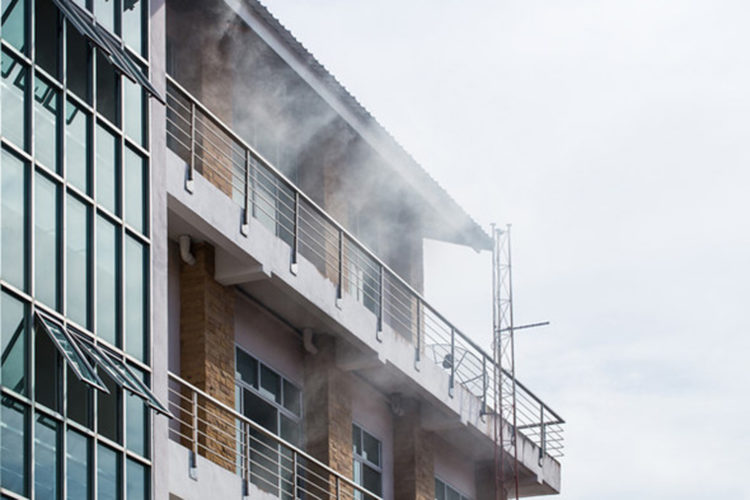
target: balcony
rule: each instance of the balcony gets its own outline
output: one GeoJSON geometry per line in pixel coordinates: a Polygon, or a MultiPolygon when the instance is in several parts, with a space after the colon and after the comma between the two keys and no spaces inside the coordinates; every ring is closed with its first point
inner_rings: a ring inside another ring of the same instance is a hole
{"type": "MultiPolygon", "coordinates": [[[[308,262],[330,284],[335,296],[330,298],[338,305],[344,301],[353,302],[375,317],[378,341],[386,328],[396,333],[412,349],[415,367],[428,363],[448,376],[448,391],[439,398],[452,398],[457,387],[468,392],[480,402],[482,419],[495,412],[498,387],[513,383],[509,373],[500,371],[488,354],[426,302],[418,293],[353,236],[175,81],[168,77],[167,94],[167,141],[169,149],[185,162],[187,171],[185,190],[192,191],[198,174],[232,200],[241,211],[240,231],[247,236],[250,225],[260,223],[289,249],[289,273],[296,276],[301,260],[308,262]]],[[[557,461],[563,455],[562,418],[522,384],[516,381],[517,432],[535,447],[540,465],[546,457],[557,461]]]]}

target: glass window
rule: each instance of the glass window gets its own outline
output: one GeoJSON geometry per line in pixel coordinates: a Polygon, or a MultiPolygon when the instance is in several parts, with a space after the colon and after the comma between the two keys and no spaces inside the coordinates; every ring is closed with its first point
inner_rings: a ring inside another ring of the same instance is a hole
{"type": "Polygon", "coordinates": [[[126,236],[125,247],[125,266],[124,270],[125,288],[125,307],[124,320],[126,351],[141,361],[146,359],[145,349],[147,344],[146,339],[147,306],[146,301],[146,247],[130,236],[126,236]]]}
{"type": "Polygon", "coordinates": [[[89,384],[102,390],[105,390],[101,380],[97,376],[91,365],[86,360],[77,346],[77,342],[59,323],[37,313],[36,315],[37,323],[40,328],[37,332],[37,336],[44,336],[44,333],[53,342],[54,346],[64,357],[68,365],[79,379],[89,384]]]}
{"type": "Polygon", "coordinates": [[[260,393],[278,403],[281,403],[281,380],[280,376],[264,365],[261,365],[260,374],[261,378],[260,389],[260,393]]]}
{"type": "Polygon", "coordinates": [[[90,450],[89,439],[85,436],[79,433],[69,429],[67,432],[67,451],[66,455],[67,463],[67,498],[86,500],[90,499],[91,483],[89,476],[90,464],[90,450]]]}
{"type": "Polygon", "coordinates": [[[143,43],[142,26],[142,10],[145,2],[138,0],[122,0],[122,35],[123,41],[137,53],[145,53],[145,48],[143,43]]]}
{"type": "MultiPolygon", "coordinates": [[[[94,12],[97,22],[103,27],[112,33],[115,33],[115,13],[116,15],[115,7],[116,3],[115,0],[94,0],[94,12]]],[[[123,0],[125,1],[127,4],[127,0],[123,0]]]]}
{"type": "Polygon", "coordinates": [[[26,307],[23,302],[2,291],[0,298],[0,335],[2,351],[2,370],[0,377],[4,386],[22,394],[26,393],[26,384],[27,334],[26,307]]]}
{"type": "Polygon", "coordinates": [[[54,308],[58,307],[60,248],[60,233],[58,211],[60,190],[56,183],[37,171],[36,175],[34,212],[34,228],[35,248],[34,252],[35,270],[35,278],[34,282],[36,298],[54,308]]]}
{"type": "Polygon", "coordinates": [[[27,166],[14,155],[3,149],[0,167],[0,224],[2,229],[0,237],[0,273],[5,280],[19,288],[26,290],[26,267],[27,247],[26,226],[25,222],[27,218],[27,166]]]}
{"type": "Polygon", "coordinates": [[[109,391],[109,394],[100,391],[96,391],[97,397],[97,414],[98,432],[102,435],[116,442],[120,442],[121,415],[120,394],[120,390],[113,380],[101,369],[98,374],[109,391]]]}
{"type": "Polygon", "coordinates": [[[89,80],[91,57],[92,52],[89,44],[83,35],[74,27],[70,23],[66,23],[67,28],[66,37],[67,37],[66,44],[67,49],[66,56],[66,61],[67,69],[66,73],[68,90],[74,93],[87,102],[90,102],[90,89],[89,80]]]}
{"type": "Polygon", "coordinates": [[[69,182],[86,193],[90,193],[90,164],[89,157],[90,125],[91,119],[89,114],[69,100],[66,107],[65,150],[65,159],[66,177],[69,182]]]}
{"type": "Polygon", "coordinates": [[[117,125],[118,111],[119,105],[117,82],[117,74],[114,68],[100,51],[97,51],[96,63],[97,65],[97,79],[96,77],[97,90],[96,94],[97,100],[97,108],[100,113],[113,123],[117,125]]]}
{"type": "Polygon", "coordinates": [[[117,138],[105,128],[97,124],[96,141],[96,200],[113,213],[119,214],[118,206],[119,178],[117,146],[117,138]]]}
{"type": "Polygon", "coordinates": [[[125,221],[135,229],[142,233],[145,233],[147,208],[148,205],[146,197],[147,191],[147,172],[145,159],[126,146],[124,157],[124,172],[125,192],[123,201],[124,205],[125,221]]]}
{"type": "Polygon", "coordinates": [[[119,257],[119,229],[101,216],[97,216],[97,232],[96,259],[97,263],[96,280],[97,312],[96,323],[96,334],[100,337],[113,345],[117,344],[118,337],[117,330],[119,315],[118,311],[119,295],[118,263],[119,257]]]}
{"type": "Polygon", "coordinates": [[[58,12],[51,0],[35,0],[35,59],[38,65],[54,77],[58,77],[58,61],[59,33],[58,12]]]}
{"type": "Polygon", "coordinates": [[[43,415],[38,415],[35,423],[34,446],[34,474],[35,498],[53,500],[58,498],[59,474],[60,469],[58,455],[58,425],[56,421],[43,415]]]}
{"type": "Polygon", "coordinates": [[[296,446],[300,445],[299,433],[300,427],[298,422],[291,419],[281,414],[280,419],[280,437],[296,446]]]}
{"type": "MultiPolygon", "coordinates": [[[[378,495],[382,495],[382,470],[380,466],[381,442],[365,431],[357,425],[352,424],[353,434],[353,479],[355,483],[378,495]]],[[[371,498],[369,496],[365,497],[358,492],[355,492],[355,499],[371,498]]]]}
{"type": "Polygon", "coordinates": [[[59,94],[57,90],[44,80],[36,77],[34,87],[34,117],[35,121],[34,140],[36,161],[59,173],[58,148],[58,131],[57,122],[59,106],[59,94]]]}
{"type": "Polygon", "coordinates": [[[35,334],[35,361],[34,365],[35,377],[35,396],[37,401],[55,411],[59,411],[59,386],[61,381],[60,374],[60,363],[58,351],[49,335],[45,332],[41,322],[37,322],[37,326],[35,334]]]}
{"type": "MultiPolygon", "coordinates": [[[[128,394],[126,398],[126,443],[129,450],[143,456],[148,456],[148,425],[147,425],[149,413],[148,408],[143,399],[135,395],[128,394]]],[[[131,366],[131,369],[136,372],[140,379],[146,382],[145,374],[131,366]]]]}
{"type": "Polygon", "coordinates": [[[145,500],[149,498],[149,490],[148,471],[146,466],[132,460],[127,460],[127,469],[126,500],[145,500]]]}
{"type": "Polygon", "coordinates": [[[91,386],[85,383],[78,378],[68,366],[67,373],[67,417],[87,427],[91,428],[91,411],[92,391],[91,386]]]}
{"type": "Polygon", "coordinates": [[[91,209],[85,204],[70,193],[67,197],[66,255],[67,259],[67,314],[70,319],[85,327],[89,326],[90,311],[89,302],[91,284],[90,273],[90,243],[91,209]]]}
{"type": "Polygon", "coordinates": [[[27,411],[25,406],[9,397],[3,397],[0,410],[0,486],[21,495],[27,495],[27,456],[26,431],[27,411]]]}
{"type": "Polygon", "coordinates": [[[26,29],[26,0],[5,0],[2,4],[2,38],[11,45],[23,53],[25,51],[26,29]]]}
{"type": "Polygon", "coordinates": [[[27,115],[25,111],[25,97],[27,86],[27,68],[13,57],[3,51],[1,60],[2,90],[2,117],[0,128],[4,137],[23,149],[27,149],[27,115]]]}
{"type": "Polygon", "coordinates": [[[255,359],[240,349],[236,349],[236,355],[237,371],[239,374],[241,380],[245,383],[253,387],[257,388],[258,369],[257,362],[255,359]]]}
{"type": "Polygon", "coordinates": [[[435,481],[435,500],[446,500],[445,497],[445,487],[443,482],[436,478],[435,481]]]}
{"type": "Polygon", "coordinates": [[[123,110],[123,129],[125,133],[138,144],[144,145],[146,134],[146,127],[144,123],[144,109],[145,97],[141,86],[123,75],[122,79],[123,85],[123,97],[124,101],[123,110]]]}
{"type": "Polygon", "coordinates": [[[97,484],[97,500],[117,500],[119,497],[120,483],[120,458],[117,452],[99,443],[97,450],[97,484]]]}
{"type": "Polygon", "coordinates": [[[248,418],[274,434],[278,434],[277,410],[269,403],[263,399],[257,396],[245,388],[243,396],[244,398],[244,415],[248,418]]]}
{"type": "Polygon", "coordinates": [[[301,395],[299,389],[285,379],[283,384],[284,390],[284,407],[299,416],[301,413],[301,395]]]}

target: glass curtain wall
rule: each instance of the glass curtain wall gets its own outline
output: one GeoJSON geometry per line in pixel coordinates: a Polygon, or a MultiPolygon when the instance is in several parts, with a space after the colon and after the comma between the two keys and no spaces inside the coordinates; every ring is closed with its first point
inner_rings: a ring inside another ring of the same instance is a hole
{"type": "MultiPolygon", "coordinates": [[[[150,271],[148,101],[144,88],[122,75],[108,58],[63,17],[52,0],[2,0],[0,99],[0,391],[0,495],[4,498],[147,499],[151,497],[151,414],[143,400],[122,389],[101,371],[98,375],[110,393],[92,388],[77,378],[37,319],[40,312],[77,332],[131,368],[147,385],[151,379],[149,317],[150,271]]],[[[75,5],[111,33],[113,41],[148,75],[148,0],[74,0],[75,5]]]]}

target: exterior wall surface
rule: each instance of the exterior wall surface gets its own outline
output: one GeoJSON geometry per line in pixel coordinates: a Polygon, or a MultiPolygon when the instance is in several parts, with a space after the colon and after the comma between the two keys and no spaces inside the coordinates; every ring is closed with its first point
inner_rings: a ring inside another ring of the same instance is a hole
{"type": "Polygon", "coordinates": [[[460,493],[471,499],[476,499],[475,476],[474,464],[471,458],[467,457],[438,436],[436,434],[433,439],[434,455],[434,475],[454,488],[460,493]]]}

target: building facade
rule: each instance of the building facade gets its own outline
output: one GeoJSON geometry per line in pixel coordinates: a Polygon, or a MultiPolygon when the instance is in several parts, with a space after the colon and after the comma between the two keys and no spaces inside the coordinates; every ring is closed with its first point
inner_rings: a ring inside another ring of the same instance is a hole
{"type": "Polygon", "coordinates": [[[423,299],[423,239],[430,238],[488,250],[492,240],[258,1],[245,0],[2,0],[2,45],[0,195],[0,320],[2,400],[0,406],[0,494],[2,498],[147,499],[259,498],[483,500],[496,497],[495,435],[514,436],[521,497],[559,493],[562,418],[519,383],[517,429],[495,417],[497,382],[504,380],[488,354],[423,299]]]}

